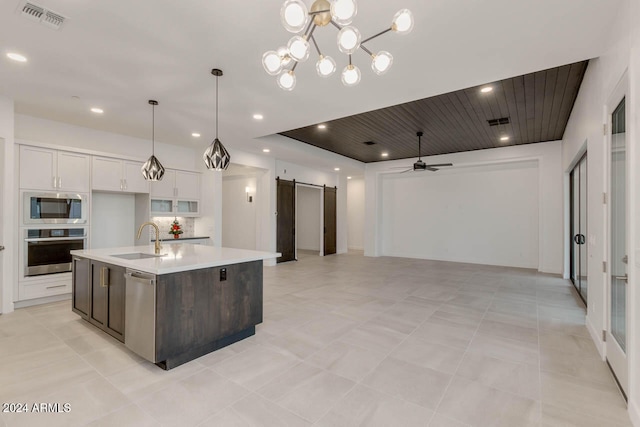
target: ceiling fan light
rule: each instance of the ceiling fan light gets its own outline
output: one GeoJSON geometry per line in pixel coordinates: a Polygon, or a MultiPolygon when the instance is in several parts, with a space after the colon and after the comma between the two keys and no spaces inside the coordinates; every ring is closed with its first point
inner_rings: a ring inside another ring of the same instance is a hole
{"type": "Polygon", "coordinates": [[[389,52],[385,51],[379,51],[373,58],[371,65],[372,70],[378,75],[385,74],[390,68],[393,62],[393,56],[389,52]]]}
{"type": "Polygon", "coordinates": [[[357,5],[355,0],[334,0],[331,4],[330,10],[333,20],[340,25],[349,25],[357,14],[357,5]]]}
{"type": "Polygon", "coordinates": [[[293,90],[296,84],[296,77],[293,71],[289,70],[284,70],[277,76],[277,81],[278,85],[281,89],[289,91],[293,90]]]}
{"type": "Polygon", "coordinates": [[[343,84],[346,86],[355,86],[360,82],[361,76],[360,70],[357,66],[350,64],[345,67],[342,73],[341,79],[343,84]]]}
{"type": "Polygon", "coordinates": [[[213,142],[206,150],[203,155],[203,159],[207,168],[211,170],[219,171],[226,170],[230,163],[230,155],[226,149],[217,137],[213,142]]]}
{"type": "Polygon", "coordinates": [[[413,14],[410,10],[406,9],[400,9],[394,16],[391,27],[393,31],[399,34],[407,34],[412,31],[414,24],[413,14]]]}
{"type": "Polygon", "coordinates": [[[301,0],[286,0],[282,6],[281,11],[281,20],[283,25],[289,32],[298,33],[304,29],[307,23],[309,17],[307,8],[301,0]]]}
{"type": "Polygon", "coordinates": [[[310,46],[308,41],[304,38],[300,36],[293,36],[290,40],[287,46],[291,58],[298,62],[303,62],[307,60],[309,56],[310,50],[310,46]]]}
{"type": "Polygon", "coordinates": [[[319,76],[324,77],[328,77],[332,75],[336,70],[336,64],[332,57],[326,56],[322,56],[322,54],[316,64],[316,69],[319,76]]]}
{"type": "Polygon", "coordinates": [[[340,51],[346,54],[351,54],[355,52],[360,46],[361,40],[361,35],[358,29],[352,26],[343,27],[338,33],[337,38],[338,47],[340,51]]]}
{"type": "Polygon", "coordinates": [[[262,59],[262,64],[266,72],[270,75],[277,75],[282,69],[282,60],[276,51],[271,50],[264,53],[262,59]]]}

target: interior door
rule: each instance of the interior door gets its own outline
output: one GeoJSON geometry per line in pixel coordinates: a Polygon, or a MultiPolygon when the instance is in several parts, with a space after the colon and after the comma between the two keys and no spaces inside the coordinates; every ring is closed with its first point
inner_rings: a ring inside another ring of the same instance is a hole
{"type": "Polygon", "coordinates": [[[290,181],[284,180],[277,178],[277,251],[283,255],[276,259],[278,263],[295,260],[295,181],[290,181]]]}
{"type": "Polygon", "coordinates": [[[332,188],[324,187],[324,256],[336,253],[336,240],[337,235],[336,228],[336,202],[337,188],[332,188]]]}
{"type": "Polygon", "coordinates": [[[587,293],[588,283],[587,278],[588,248],[586,244],[587,228],[587,158],[586,152],[570,173],[571,227],[570,241],[571,245],[571,272],[570,277],[576,289],[585,303],[587,303],[587,293]]]}
{"type": "Polygon", "coordinates": [[[626,116],[625,97],[615,106],[610,117],[610,141],[609,145],[610,155],[610,171],[609,236],[609,307],[609,322],[606,343],[607,360],[617,379],[623,392],[628,395],[627,328],[627,316],[628,312],[627,293],[627,239],[628,221],[627,208],[628,204],[627,183],[627,165],[626,116]]]}

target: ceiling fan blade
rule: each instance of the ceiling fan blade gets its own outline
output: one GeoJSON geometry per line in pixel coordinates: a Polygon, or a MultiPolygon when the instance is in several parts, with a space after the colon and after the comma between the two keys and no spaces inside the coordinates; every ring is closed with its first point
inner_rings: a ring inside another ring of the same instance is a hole
{"type": "Polygon", "coordinates": [[[398,173],[404,173],[414,171],[412,170],[414,169],[410,168],[405,170],[401,172],[398,173]]]}
{"type": "Polygon", "coordinates": [[[426,165],[425,170],[434,171],[438,171],[439,169],[427,166],[426,165]]]}
{"type": "Polygon", "coordinates": [[[388,169],[404,169],[410,166],[400,166],[398,167],[392,167],[388,169]]]}
{"type": "Polygon", "coordinates": [[[445,163],[441,164],[428,164],[425,166],[430,167],[440,167],[453,166],[453,164],[451,163],[445,163]]]}

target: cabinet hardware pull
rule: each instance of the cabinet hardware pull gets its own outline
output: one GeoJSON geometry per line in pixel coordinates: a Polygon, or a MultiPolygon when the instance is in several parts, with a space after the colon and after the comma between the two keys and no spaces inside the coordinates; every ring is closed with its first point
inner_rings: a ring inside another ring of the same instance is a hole
{"type": "Polygon", "coordinates": [[[53,176],[52,179],[52,187],[55,188],[56,188],[57,182],[57,180],[55,176],[53,176]]]}
{"type": "Polygon", "coordinates": [[[58,177],[58,188],[62,188],[61,179],[61,177],[58,177]]]}
{"type": "Polygon", "coordinates": [[[127,180],[125,179],[123,179],[124,186],[124,190],[127,190],[127,180]]]}
{"type": "Polygon", "coordinates": [[[100,283],[101,287],[108,287],[109,285],[109,271],[108,267],[103,267],[101,268],[100,277],[100,283]]]}
{"type": "Polygon", "coordinates": [[[46,289],[50,289],[64,287],[68,286],[66,285],[57,285],[55,286],[47,286],[46,289]]]}
{"type": "Polygon", "coordinates": [[[120,179],[120,189],[123,190],[123,181],[124,180],[120,179]]]}

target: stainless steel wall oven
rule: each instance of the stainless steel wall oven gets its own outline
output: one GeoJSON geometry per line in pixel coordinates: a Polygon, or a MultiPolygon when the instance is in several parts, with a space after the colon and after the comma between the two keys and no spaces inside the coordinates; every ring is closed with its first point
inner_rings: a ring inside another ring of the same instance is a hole
{"type": "Polygon", "coordinates": [[[70,272],[72,263],[71,250],[81,250],[87,248],[87,229],[83,227],[79,228],[30,228],[24,230],[24,265],[25,269],[24,274],[25,277],[37,276],[48,274],[70,272]]]}

